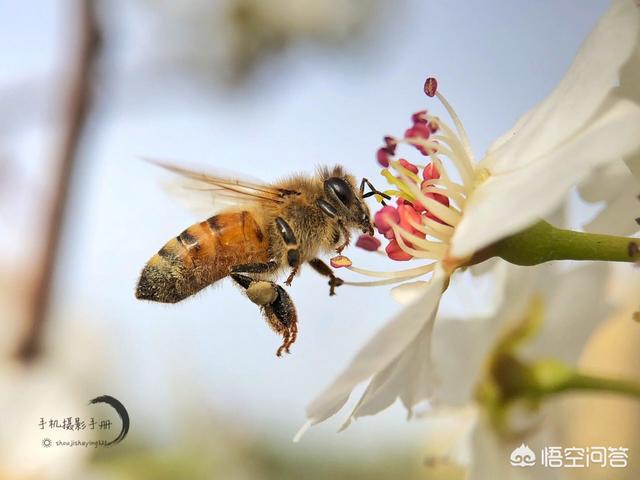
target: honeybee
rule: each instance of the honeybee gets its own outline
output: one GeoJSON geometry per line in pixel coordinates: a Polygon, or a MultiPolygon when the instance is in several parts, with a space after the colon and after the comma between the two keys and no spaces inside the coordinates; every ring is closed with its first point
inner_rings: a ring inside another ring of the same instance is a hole
{"type": "Polygon", "coordinates": [[[148,262],[142,271],[135,294],[138,299],[167,303],[179,302],[225,277],[230,277],[261,310],[269,326],[284,339],[276,354],[288,353],[297,336],[297,316],[295,306],[285,289],[274,281],[286,270],[290,271],[284,283],[289,286],[303,265],[308,263],[315,271],[329,279],[329,295],[335,295],[335,289],[344,282],[317,256],[335,251],[340,254],[349,244],[352,230],[373,234],[369,208],[363,199],[379,193],[365,178],[357,189],[355,179],[340,166],[320,168],[314,176],[295,175],[273,184],[235,179],[217,175],[200,173],[158,161],[151,162],[183,177],[191,188],[207,194],[213,202],[223,201],[230,206],[203,221],[192,225],[164,245],[148,262]],[[371,192],[364,193],[365,184],[371,192]]]}

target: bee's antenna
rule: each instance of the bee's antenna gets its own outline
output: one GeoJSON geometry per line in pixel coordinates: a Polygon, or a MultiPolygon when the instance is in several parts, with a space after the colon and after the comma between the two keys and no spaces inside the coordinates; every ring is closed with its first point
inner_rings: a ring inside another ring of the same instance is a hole
{"type": "MultiPolygon", "coordinates": [[[[390,200],[391,198],[390,196],[376,189],[372,184],[367,178],[363,178],[360,187],[360,191],[363,196],[363,198],[367,198],[374,195],[380,195],[383,199],[390,200]],[[369,187],[370,191],[364,194],[365,185],[369,187]]],[[[381,200],[382,206],[386,206],[385,200],[381,200]]]]}

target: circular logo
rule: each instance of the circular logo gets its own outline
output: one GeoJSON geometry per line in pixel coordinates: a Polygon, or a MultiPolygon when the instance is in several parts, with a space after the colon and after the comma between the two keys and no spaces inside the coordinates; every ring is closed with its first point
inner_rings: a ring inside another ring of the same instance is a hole
{"type": "Polygon", "coordinates": [[[49,438],[44,438],[42,441],[42,446],[46,448],[48,448],[52,446],[52,440],[49,438]]]}

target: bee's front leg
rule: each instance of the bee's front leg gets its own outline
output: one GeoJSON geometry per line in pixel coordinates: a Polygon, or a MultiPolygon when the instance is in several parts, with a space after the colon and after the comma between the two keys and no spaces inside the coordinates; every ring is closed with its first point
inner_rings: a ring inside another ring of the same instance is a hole
{"type": "Polygon", "coordinates": [[[349,231],[344,225],[341,221],[338,221],[338,225],[344,238],[344,242],[336,249],[337,254],[341,254],[344,249],[349,245],[351,238],[350,232],[349,231]]]}
{"type": "Polygon", "coordinates": [[[318,258],[314,258],[308,262],[309,264],[315,271],[324,276],[329,277],[329,281],[330,291],[329,295],[331,296],[335,295],[335,288],[342,285],[345,282],[340,278],[335,276],[331,268],[324,262],[318,258]]]}
{"type": "Polygon", "coordinates": [[[290,297],[282,287],[270,281],[257,280],[248,276],[232,273],[231,277],[234,281],[244,288],[248,298],[254,303],[260,306],[267,322],[271,328],[283,337],[283,342],[275,354],[280,357],[283,351],[290,354],[290,348],[297,338],[297,314],[293,303],[290,297]]]}
{"type": "MultiPolygon", "coordinates": [[[[338,242],[341,236],[344,238],[344,242],[338,246],[336,250],[339,255],[350,243],[350,234],[348,229],[344,225],[341,220],[337,219],[337,225],[340,230],[338,233],[336,230],[336,236],[334,244],[338,242]]],[[[321,212],[328,216],[329,218],[336,219],[338,213],[336,209],[330,203],[323,199],[318,199],[316,202],[321,212]]]]}
{"type": "Polygon", "coordinates": [[[300,265],[300,253],[298,247],[298,243],[294,233],[287,221],[281,217],[276,217],[275,221],[277,229],[285,244],[287,256],[287,263],[292,269],[285,282],[286,286],[290,286],[294,277],[297,273],[300,265]]]}

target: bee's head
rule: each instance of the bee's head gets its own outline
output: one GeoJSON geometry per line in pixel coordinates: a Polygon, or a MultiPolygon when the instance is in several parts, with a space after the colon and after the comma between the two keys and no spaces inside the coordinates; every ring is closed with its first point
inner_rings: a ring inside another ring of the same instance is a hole
{"type": "Polygon", "coordinates": [[[323,187],[325,198],[337,211],[337,217],[339,217],[347,228],[356,228],[361,229],[363,233],[374,235],[373,227],[371,223],[370,212],[368,207],[364,201],[361,191],[356,186],[354,177],[344,172],[340,167],[336,167],[324,177],[323,187]]]}

